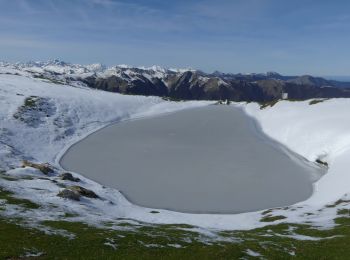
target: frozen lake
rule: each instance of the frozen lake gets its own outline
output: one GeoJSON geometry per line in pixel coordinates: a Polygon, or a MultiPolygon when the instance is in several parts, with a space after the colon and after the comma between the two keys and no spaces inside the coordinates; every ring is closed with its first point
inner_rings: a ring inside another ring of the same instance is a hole
{"type": "Polygon", "coordinates": [[[238,108],[220,105],[187,110],[167,115],[124,122],[112,125],[94,133],[70,148],[62,158],[60,164],[67,170],[77,172],[106,186],[115,188],[122,192],[129,201],[141,206],[173,210],[183,212],[208,213],[237,213],[290,205],[308,198],[313,193],[312,182],[322,175],[322,170],[285,149],[264,135],[254,121],[238,108]]]}

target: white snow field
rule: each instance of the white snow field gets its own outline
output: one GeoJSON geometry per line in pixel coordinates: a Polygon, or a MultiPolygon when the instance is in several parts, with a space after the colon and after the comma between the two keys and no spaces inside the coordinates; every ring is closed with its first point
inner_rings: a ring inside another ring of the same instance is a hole
{"type": "Polygon", "coordinates": [[[296,153],[311,161],[319,159],[329,164],[328,173],[315,183],[313,195],[307,200],[288,207],[274,209],[267,213],[262,211],[238,214],[199,214],[183,213],[139,207],[128,202],[117,190],[103,186],[75,173],[82,181],[78,184],[94,191],[101,199],[84,198],[80,201],[73,201],[60,198],[56,194],[62,190],[62,185],[73,185],[68,181],[63,181],[57,176],[63,172],[58,165],[59,157],[74,143],[100,128],[115,122],[141,117],[152,116],[188,108],[204,106],[214,102],[170,102],[154,97],[127,96],[84,88],[57,84],[31,78],[29,74],[13,68],[13,72],[23,75],[0,75],[0,168],[4,170],[3,175],[14,177],[18,177],[18,181],[11,181],[6,178],[0,178],[0,186],[15,193],[19,197],[29,199],[43,206],[37,209],[23,211],[15,206],[8,205],[0,214],[7,216],[23,216],[28,222],[35,223],[42,220],[56,219],[68,213],[78,214],[71,221],[84,221],[93,225],[100,225],[121,221],[172,224],[182,223],[197,226],[199,231],[208,232],[218,230],[241,230],[261,227],[272,223],[260,221],[265,216],[285,216],[273,223],[291,222],[296,223],[310,223],[324,228],[333,226],[337,210],[349,206],[343,202],[350,199],[350,176],[348,169],[350,154],[350,99],[333,99],[310,105],[309,101],[299,102],[280,101],[272,107],[261,109],[258,104],[237,103],[232,105],[243,108],[246,112],[260,122],[262,130],[273,139],[283,144],[296,153]],[[24,158],[39,163],[47,162],[56,167],[54,173],[45,176],[40,171],[30,167],[21,168],[21,162],[24,158]],[[333,203],[333,207],[324,207],[333,203]]]}

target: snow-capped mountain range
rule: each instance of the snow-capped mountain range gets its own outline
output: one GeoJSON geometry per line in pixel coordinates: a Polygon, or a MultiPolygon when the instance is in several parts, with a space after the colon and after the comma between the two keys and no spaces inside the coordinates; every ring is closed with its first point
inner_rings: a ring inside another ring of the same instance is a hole
{"type": "Polygon", "coordinates": [[[91,64],[85,65],[69,63],[62,61],[58,59],[53,59],[55,60],[43,61],[17,62],[18,63],[0,62],[0,67],[12,69],[16,69],[27,72],[32,73],[46,73],[68,75],[72,75],[79,76],[83,77],[88,75],[90,76],[95,75],[108,77],[113,75],[116,76],[121,76],[123,73],[131,77],[136,75],[136,73],[154,77],[162,78],[166,76],[166,74],[173,73],[180,73],[188,71],[196,71],[191,69],[167,69],[156,65],[149,67],[133,67],[128,65],[122,64],[109,67],[100,63],[91,64]]]}
{"type": "Polygon", "coordinates": [[[331,80],[306,75],[302,76],[284,76],[275,72],[242,74],[220,73],[222,72],[206,73],[198,70],[188,69],[168,69],[157,66],[147,67],[133,67],[125,65],[120,65],[108,67],[101,64],[84,65],[68,63],[58,60],[53,60],[45,62],[9,63],[0,61],[0,74],[17,74],[51,81],[57,83],[82,86],[126,94],[141,95],[149,95],[167,97],[174,99],[193,100],[215,100],[252,101],[263,102],[280,99],[283,93],[288,93],[288,98],[302,100],[313,98],[325,98],[350,97],[350,83],[331,80]]]}

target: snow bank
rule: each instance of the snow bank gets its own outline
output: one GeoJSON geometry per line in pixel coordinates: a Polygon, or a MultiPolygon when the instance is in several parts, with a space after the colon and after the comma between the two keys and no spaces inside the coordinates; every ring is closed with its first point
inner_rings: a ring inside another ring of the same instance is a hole
{"type": "Polygon", "coordinates": [[[350,157],[350,99],[330,99],[311,105],[309,101],[298,102],[280,101],[272,107],[267,107],[262,109],[256,104],[250,104],[245,107],[246,112],[257,119],[260,123],[262,130],[271,137],[311,161],[321,160],[329,165],[329,172],[319,180],[315,185],[315,191],[312,197],[306,201],[298,203],[302,205],[317,205],[319,206],[334,202],[349,192],[350,175],[347,171],[350,157]]]}
{"type": "Polygon", "coordinates": [[[333,99],[320,102],[310,106],[310,101],[297,102],[281,101],[273,106],[262,109],[256,104],[250,104],[246,106],[246,112],[257,119],[260,123],[263,131],[274,139],[290,148],[292,150],[312,161],[319,159],[326,161],[331,165],[335,157],[336,157],[350,147],[350,122],[349,117],[350,99],[333,99]]]}

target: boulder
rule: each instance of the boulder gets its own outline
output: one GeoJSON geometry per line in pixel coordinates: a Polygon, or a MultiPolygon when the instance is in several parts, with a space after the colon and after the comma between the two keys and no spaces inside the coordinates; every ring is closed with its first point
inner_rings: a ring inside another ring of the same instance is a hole
{"type": "Polygon", "coordinates": [[[316,163],[320,164],[324,166],[328,167],[328,163],[319,159],[316,159],[316,163]]]}
{"type": "Polygon", "coordinates": [[[90,198],[99,198],[99,197],[96,193],[91,190],[84,188],[80,186],[71,186],[69,187],[68,188],[68,189],[82,196],[90,198]]]}
{"type": "Polygon", "coordinates": [[[58,196],[65,199],[75,200],[76,201],[80,201],[80,195],[76,192],[69,189],[65,189],[61,191],[60,191],[57,196],[58,196]]]}
{"type": "Polygon", "coordinates": [[[63,180],[68,180],[74,182],[79,182],[80,180],[80,179],[75,177],[70,173],[67,172],[62,174],[61,173],[60,178],[63,180]]]}
{"type": "Polygon", "coordinates": [[[53,173],[54,171],[49,164],[45,163],[46,164],[41,164],[35,163],[25,160],[22,163],[22,167],[30,167],[35,168],[41,171],[43,174],[48,175],[49,173],[53,173]]]}

